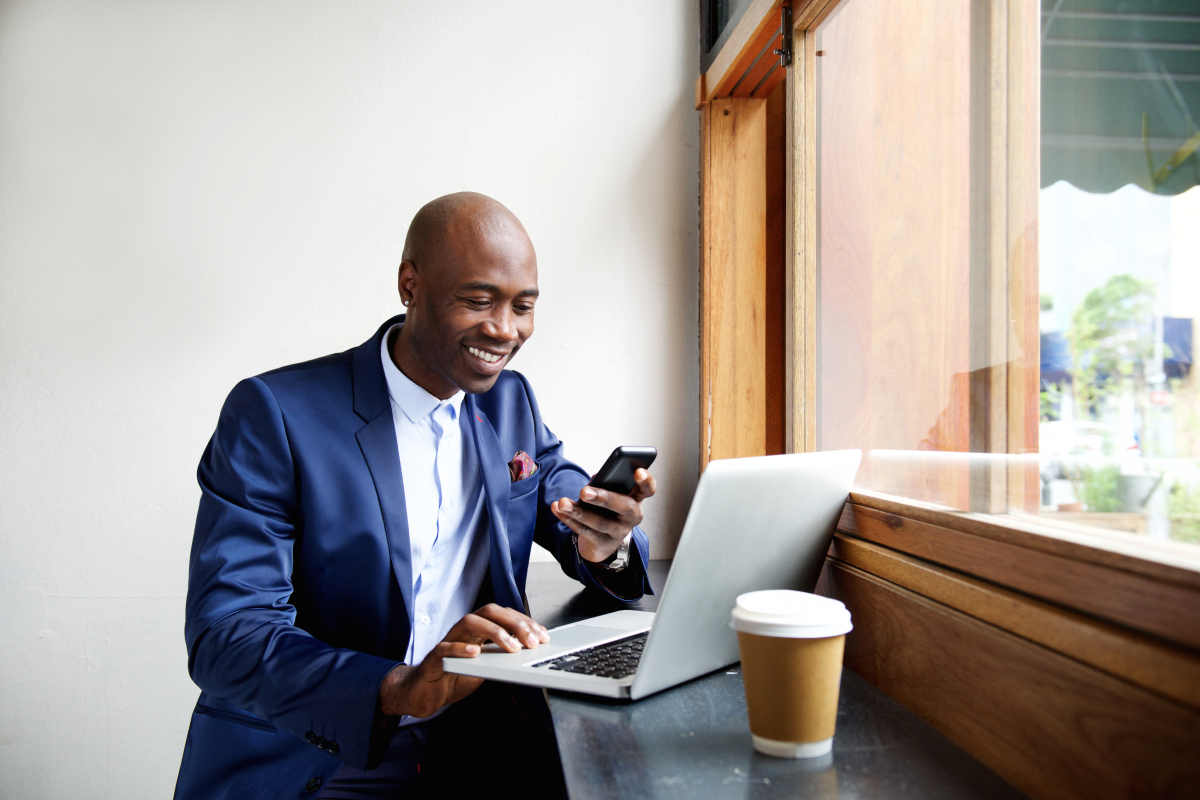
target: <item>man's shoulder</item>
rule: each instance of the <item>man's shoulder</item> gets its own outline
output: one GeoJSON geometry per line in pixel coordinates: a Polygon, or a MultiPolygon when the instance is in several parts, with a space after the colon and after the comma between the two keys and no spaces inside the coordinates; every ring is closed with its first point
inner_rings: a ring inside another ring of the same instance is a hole
{"type": "Polygon", "coordinates": [[[380,341],[386,330],[403,317],[397,316],[386,320],[367,341],[344,351],[281,367],[260,374],[249,380],[259,381],[275,393],[295,394],[328,400],[330,391],[348,397],[358,390],[372,396],[372,403],[378,400],[386,406],[386,387],[380,353],[380,341]]]}
{"type": "Polygon", "coordinates": [[[345,351],[324,356],[306,361],[280,367],[253,376],[269,384],[292,381],[319,380],[326,377],[349,371],[356,347],[345,351]]]}
{"type": "Polygon", "coordinates": [[[354,349],[332,354],[314,359],[280,367],[254,376],[250,381],[259,382],[266,387],[279,403],[306,398],[329,400],[330,393],[349,396],[352,392],[353,373],[352,369],[354,349]]]}

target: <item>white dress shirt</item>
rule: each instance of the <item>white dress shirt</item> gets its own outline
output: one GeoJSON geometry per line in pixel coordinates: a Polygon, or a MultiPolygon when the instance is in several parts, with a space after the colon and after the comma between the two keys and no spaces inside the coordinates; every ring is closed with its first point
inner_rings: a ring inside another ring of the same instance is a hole
{"type": "Polygon", "coordinates": [[[489,566],[482,477],[475,447],[460,418],[465,395],[461,390],[443,402],[406,377],[392,362],[388,344],[401,327],[400,323],[391,327],[381,342],[381,358],[388,388],[400,460],[409,532],[410,562],[412,566],[413,623],[405,659],[406,664],[417,666],[463,616],[471,612],[489,566]]]}

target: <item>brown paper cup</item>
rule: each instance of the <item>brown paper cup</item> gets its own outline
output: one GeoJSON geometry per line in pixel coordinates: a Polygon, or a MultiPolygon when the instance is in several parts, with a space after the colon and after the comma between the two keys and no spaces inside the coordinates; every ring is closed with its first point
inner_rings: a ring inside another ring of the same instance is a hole
{"type": "Polygon", "coordinates": [[[801,592],[760,592],[739,596],[732,623],[738,634],[750,729],[756,750],[775,757],[804,758],[823,756],[831,751],[836,722],[845,634],[849,628],[849,614],[841,603],[801,592]],[[804,595],[798,598],[784,595],[804,595]]]}
{"type": "MultiPolygon", "coordinates": [[[[783,745],[783,749],[800,750],[793,757],[815,756],[830,751],[835,728],[845,635],[817,639],[777,638],[739,632],[738,636],[751,733],[756,738],[783,745]]],[[[779,751],[780,747],[768,745],[768,750],[779,751]]],[[[778,753],[763,751],[772,756],[778,753]]]]}

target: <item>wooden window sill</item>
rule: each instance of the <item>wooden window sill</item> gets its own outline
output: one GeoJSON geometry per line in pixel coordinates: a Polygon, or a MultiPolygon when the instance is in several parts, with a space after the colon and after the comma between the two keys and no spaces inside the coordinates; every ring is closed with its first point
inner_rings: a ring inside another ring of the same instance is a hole
{"type": "Polygon", "coordinates": [[[1027,517],[961,512],[875,493],[853,491],[839,522],[839,530],[870,542],[1042,600],[1193,649],[1200,649],[1200,561],[1185,544],[1148,540],[1131,542],[1129,534],[1043,522],[1027,517]]]}
{"type": "Polygon", "coordinates": [[[1037,550],[1122,569],[1200,587],[1200,548],[1180,542],[1148,539],[1131,540],[1129,534],[1074,524],[1062,518],[975,513],[866,490],[853,490],[849,503],[885,513],[892,513],[940,526],[1037,550]]]}

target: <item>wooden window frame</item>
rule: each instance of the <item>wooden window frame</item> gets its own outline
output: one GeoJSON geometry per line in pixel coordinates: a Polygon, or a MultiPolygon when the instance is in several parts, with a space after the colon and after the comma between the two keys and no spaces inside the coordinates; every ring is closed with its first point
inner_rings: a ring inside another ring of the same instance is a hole
{"type": "MultiPolygon", "coordinates": [[[[851,609],[856,626],[847,643],[846,665],[905,704],[1031,797],[1176,797],[1200,785],[1200,633],[1200,559],[1192,546],[1166,542],[1132,542],[1126,535],[1002,512],[1034,505],[1029,470],[999,457],[977,487],[973,475],[970,512],[872,492],[851,492],[817,590],[842,599],[851,609]]],[[[745,233],[746,215],[738,213],[737,172],[718,165],[738,163],[738,137],[713,137],[714,114],[736,114],[750,102],[731,95],[786,3],[755,0],[696,85],[697,106],[702,112],[701,243],[701,467],[710,458],[764,453],[762,427],[721,429],[716,421],[722,401],[731,420],[737,418],[737,395],[747,364],[761,364],[767,355],[760,335],[745,335],[736,320],[757,320],[762,254],[729,245],[745,233]],[[715,431],[729,441],[712,451],[715,431]],[[740,279],[749,290],[727,294],[740,279]]],[[[1019,223],[1036,210],[1038,149],[1037,75],[1040,57],[1038,4],[1032,0],[973,0],[974,9],[985,11],[990,73],[984,78],[990,107],[987,168],[995,197],[988,204],[986,234],[972,247],[992,265],[983,288],[994,319],[1016,318],[1019,331],[1037,337],[1036,230],[1019,223]]],[[[785,451],[816,450],[816,29],[842,0],[794,0],[791,66],[786,70],[783,359],[785,451]]],[[[1037,372],[1000,357],[986,374],[972,377],[973,445],[985,453],[1036,453],[1038,411],[1028,389],[1037,372]]],[[[765,392],[766,380],[750,375],[754,392],[765,392]]]]}
{"type": "Polygon", "coordinates": [[[787,191],[786,132],[788,121],[784,82],[788,71],[774,51],[785,47],[782,29],[786,4],[778,0],[754,0],[734,25],[723,46],[696,82],[697,109],[701,111],[701,202],[700,415],[699,446],[701,469],[710,459],[782,453],[788,450],[786,428],[786,361],[784,331],[786,318],[786,195],[787,191]]]}

